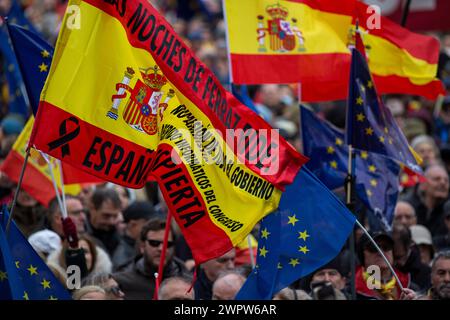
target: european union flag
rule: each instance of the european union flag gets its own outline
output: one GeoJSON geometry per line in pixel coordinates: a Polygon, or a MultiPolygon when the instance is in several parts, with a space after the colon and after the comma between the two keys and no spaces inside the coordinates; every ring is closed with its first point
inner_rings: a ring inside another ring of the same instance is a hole
{"type": "Polygon", "coordinates": [[[13,221],[11,222],[9,234],[6,233],[6,227],[9,215],[5,206],[0,214],[0,300],[70,300],[71,297],[69,293],[56,278],[44,262],[34,250],[26,239],[18,229],[13,221]]]}
{"type": "Polygon", "coordinates": [[[23,84],[22,79],[16,58],[15,56],[5,28],[3,25],[0,29],[0,51],[3,57],[3,69],[5,73],[6,78],[6,82],[8,85],[8,111],[11,113],[15,113],[20,114],[26,118],[27,118],[29,114],[27,105],[27,101],[22,92],[23,84]]]}
{"type": "Polygon", "coordinates": [[[349,89],[349,98],[347,111],[346,132],[346,143],[357,149],[368,151],[384,155],[397,160],[414,170],[420,172],[420,168],[403,133],[397,125],[391,113],[384,105],[378,97],[366,60],[358,50],[352,48],[352,59],[349,89]]]}
{"type": "Polygon", "coordinates": [[[250,299],[272,299],[273,295],[296,280],[309,274],[338,255],[353,228],[355,221],[355,216],[304,166],[297,175],[293,183],[287,187],[281,198],[279,209],[262,220],[258,248],[257,265],[235,298],[239,300],[250,299]]]}
{"type": "MultiPolygon", "coordinates": [[[[304,154],[311,159],[306,165],[328,188],[333,189],[344,186],[348,163],[348,145],[344,144],[344,133],[325,121],[321,120],[312,112],[301,106],[301,124],[303,140],[304,154]]],[[[355,191],[361,201],[370,209],[386,231],[390,230],[392,223],[399,190],[399,179],[400,167],[393,159],[365,151],[354,151],[355,161],[355,172],[356,180],[355,191]]]]}
{"type": "Polygon", "coordinates": [[[8,28],[11,40],[25,85],[32,110],[34,115],[36,116],[40,98],[40,94],[45,83],[45,81],[49,72],[54,50],[52,46],[49,44],[36,33],[18,25],[8,23],[8,28]]]}

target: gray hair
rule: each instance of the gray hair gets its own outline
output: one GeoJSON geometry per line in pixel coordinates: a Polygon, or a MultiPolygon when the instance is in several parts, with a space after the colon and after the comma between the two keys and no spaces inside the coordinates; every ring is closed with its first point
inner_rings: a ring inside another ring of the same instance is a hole
{"type": "Polygon", "coordinates": [[[435,266],[438,261],[439,260],[443,259],[448,260],[450,260],[450,250],[442,250],[435,254],[435,255],[431,263],[431,268],[433,272],[435,266]]]}

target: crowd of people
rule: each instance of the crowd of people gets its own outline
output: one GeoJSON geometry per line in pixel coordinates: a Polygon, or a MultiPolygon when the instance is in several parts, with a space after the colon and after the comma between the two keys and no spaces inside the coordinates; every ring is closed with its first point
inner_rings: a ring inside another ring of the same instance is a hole
{"type": "MultiPolygon", "coordinates": [[[[154,299],[156,290],[159,299],[173,300],[218,299],[224,300],[233,299],[252,269],[252,255],[257,256],[255,241],[252,247],[242,245],[217,258],[202,264],[197,270],[188,246],[175,223],[171,225],[161,284],[157,285],[155,277],[161,259],[167,208],[156,184],[149,182],[145,189],[137,191],[109,184],[87,185],[78,196],[65,196],[69,219],[62,219],[62,212],[55,198],[46,208],[23,190],[19,194],[14,219],[20,229],[62,283],[66,287],[66,267],[72,264],[80,266],[82,282],[81,287],[72,291],[74,299],[154,299]]],[[[364,223],[394,269],[403,290],[388,265],[365,235],[355,231],[356,249],[355,291],[357,299],[397,300],[402,299],[450,299],[450,212],[449,183],[450,161],[450,95],[441,100],[431,101],[416,96],[390,95],[383,98],[412,147],[423,159],[424,180],[416,185],[403,188],[396,206],[392,231],[386,232],[379,229],[370,212],[360,204],[356,205],[358,219],[364,223]],[[374,277],[370,268],[375,265],[379,267],[379,277],[374,277]]],[[[213,72],[226,88],[230,89],[225,27],[220,0],[187,1],[153,0],[153,4],[163,13],[175,30],[213,72]]],[[[290,300],[330,299],[343,300],[352,298],[351,277],[351,253],[347,245],[336,258],[307,277],[299,280],[275,295],[273,299],[290,300]]],[[[282,136],[301,152],[298,88],[293,85],[266,84],[249,87],[249,94],[261,116],[275,128],[279,129],[282,136]]],[[[19,2],[27,17],[50,43],[54,46],[67,0],[24,0],[19,2]]],[[[26,122],[20,115],[7,113],[9,97],[3,69],[0,74],[2,88],[0,99],[0,156],[3,161],[26,122]]],[[[345,127],[345,101],[308,104],[317,114],[341,128],[345,127]]],[[[450,33],[435,34],[441,42],[438,76],[450,90],[450,33]]],[[[0,198],[10,200],[16,186],[2,173],[0,177],[0,198]]],[[[0,0],[0,13],[6,12],[12,0],[0,0]]]]}

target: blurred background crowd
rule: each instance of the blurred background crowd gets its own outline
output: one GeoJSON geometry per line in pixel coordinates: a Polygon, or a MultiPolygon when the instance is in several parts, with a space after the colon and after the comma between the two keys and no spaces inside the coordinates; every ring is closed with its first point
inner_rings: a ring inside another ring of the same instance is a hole
{"type": "MultiPolygon", "coordinates": [[[[85,268],[83,274],[83,288],[74,293],[75,299],[152,299],[154,290],[158,290],[160,299],[232,299],[244,282],[251,269],[251,261],[256,255],[257,229],[253,234],[250,244],[246,242],[223,256],[205,263],[197,272],[194,290],[187,292],[192,282],[194,263],[189,249],[175,224],[170,237],[163,280],[160,288],[155,288],[154,273],[157,268],[161,254],[167,208],[156,184],[149,183],[143,190],[132,190],[108,184],[94,186],[86,185],[78,197],[67,197],[68,212],[76,227],[78,238],[77,247],[83,248],[85,268]]],[[[404,285],[414,290],[418,299],[450,299],[450,216],[449,185],[450,159],[450,94],[437,101],[429,101],[417,96],[399,95],[384,96],[383,100],[392,113],[412,146],[424,160],[425,182],[403,189],[395,211],[393,233],[376,232],[364,207],[357,210],[358,216],[372,231],[375,238],[395,266],[404,285]]],[[[158,8],[201,60],[210,68],[225,87],[230,90],[225,24],[220,0],[152,0],[152,4],[158,8]]],[[[61,212],[55,200],[46,209],[25,192],[20,192],[15,220],[21,230],[64,283],[65,268],[76,255],[71,256],[72,245],[65,241],[68,232],[61,222],[61,212]]],[[[299,108],[299,88],[295,85],[263,85],[249,86],[248,91],[262,117],[281,133],[295,148],[301,151],[299,108]]],[[[306,279],[302,279],[277,295],[276,299],[349,299],[348,281],[350,277],[349,252],[345,248],[341,255],[306,279]]],[[[67,3],[65,0],[21,0],[20,4],[28,18],[47,40],[54,46],[67,3]]],[[[390,281],[392,275],[366,238],[357,234],[358,277],[367,277],[366,267],[372,264],[380,265],[384,279],[379,290],[371,290],[357,282],[358,298],[400,299],[400,293],[390,281]]],[[[5,70],[0,70],[0,158],[5,158],[26,120],[8,112],[9,95],[5,78],[5,70]]],[[[307,105],[321,117],[341,128],[345,125],[345,100],[307,105]]],[[[441,42],[438,76],[450,91],[450,33],[433,33],[441,42]]],[[[0,196],[4,199],[11,196],[15,186],[2,174],[0,196]]],[[[7,12],[11,0],[0,0],[0,12],[7,12]]]]}

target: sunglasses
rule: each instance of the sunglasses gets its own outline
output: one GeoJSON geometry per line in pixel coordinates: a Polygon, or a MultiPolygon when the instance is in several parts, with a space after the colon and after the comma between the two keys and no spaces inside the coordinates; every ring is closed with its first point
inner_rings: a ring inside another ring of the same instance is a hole
{"type": "Polygon", "coordinates": [[[107,293],[111,293],[116,296],[120,296],[120,294],[121,290],[119,286],[112,286],[114,287],[106,288],[105,290],[107,293]]]}
{"type": "MultiPolygon", "coordinates": [[[[159,247],[162,243],[163,245],[163,241],[148,239],[146,239],[147,242],[150,246],[155,247],[159,247]]],[[[174,245],[174,242],[172,241],[168,241],[167,243],[167,247],[170,248],[174,245]]]]}

